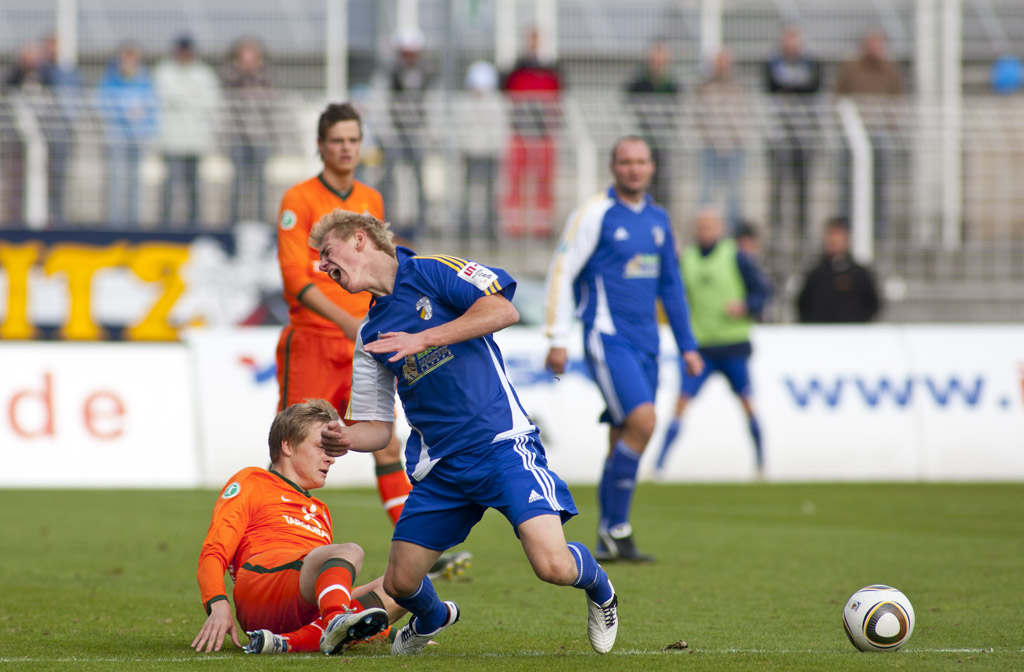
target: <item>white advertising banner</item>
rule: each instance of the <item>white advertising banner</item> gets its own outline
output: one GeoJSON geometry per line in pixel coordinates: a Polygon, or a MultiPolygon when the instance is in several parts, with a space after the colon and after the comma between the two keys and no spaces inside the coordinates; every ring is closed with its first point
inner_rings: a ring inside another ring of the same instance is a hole
{"type": "MultiPolygon", "coordinates": [[[[755,403],[763,435],[768,481],[958,480],[1024,480],[1024,326],[871,326],[856,327],[758,326],[755,331],[751,370],[755,403]]],[[[278,402],[275,356],[279,327],[191,329],[180,344],[0,342],[0,486],[91,487],[220,487],[240,468],[268,463],[267,435],[278,402]]],[[[570,483],[596,483],[607,448],[607,427],[597,421],[605,406],[583,363],[580,338],[571,341],[569,370],[557,380],[542,368],[548,345],[538,328],[510,328],[498,334],[509,376],[542,434],[552,468],[570,483]]],[[[689,406],[662,478],[672,481],[747,481],[754,476],[754,453],[745,415],[722,375],[713,375],[689,406]]],[[[663,333],[657,428],[641,465],[640,478],[650,478],[679,390],[679,371],[670,333],[663,333]]],[[[370,455],[348,454],[333,467],[327,486],[374,485],[373,461],[370,455]]],[[[408,428],[400,414],[395,423],[400,437],[408,436],[408,428]]]]}
{"type": "MultiPolygon", "coordinates": [[[[194,329],[185,331],[182,336],[192,351],[197,383],[196,397],[203,450],[202,483],[209,487],[222,487],[234,473],[247,466],[267,466],[269,462],[268,434],[279,401],[275,354],[281,327],[252,327],[248,328],[194,329]]],[[[351,453],[338,460],[329,473],[327,487],[376,484],[372,455],[351,453]]],[[[408,434],[402,421],[397,426],[401,436],[408,434]]]]}
{"type": "Polygon", "coordinates": [[[199,481],[199,449],[193,416],[192,387],[187,348],[182,344],[1,342],[0,349],[0,464],[0,487],[194,487],[199,481]]]}

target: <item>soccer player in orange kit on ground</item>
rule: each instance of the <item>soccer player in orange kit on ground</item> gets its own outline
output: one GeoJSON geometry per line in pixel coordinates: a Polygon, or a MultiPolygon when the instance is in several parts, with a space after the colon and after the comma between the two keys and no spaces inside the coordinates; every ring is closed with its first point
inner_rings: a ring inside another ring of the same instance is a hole
{"type": "Polygon", "coordinates": [[[364,586],[353,585],[363,561],[363,550],[354,543],[333,544],[332,520],[328,508],[308,491],[325,486],[327,473],[336,458],[327,455],[321,445],[321,428],[339,416],[326,400],[318,399],[290,406],[276,416],[269,433],[270,468],[249,467],[233,475],[221,491],[199,558],[197,576],[208,617],[191,646],[197,651],[220,650],[226,635],[237,646],[241,646],[225,588],[224,573],[229,571],[234,583],[235,616],[250,638],[245,653],[272,653],[322,651],[327,654],[341,653],[354,643],[374,638],[405,613],[382,589],[383,576],[364,586]]]}

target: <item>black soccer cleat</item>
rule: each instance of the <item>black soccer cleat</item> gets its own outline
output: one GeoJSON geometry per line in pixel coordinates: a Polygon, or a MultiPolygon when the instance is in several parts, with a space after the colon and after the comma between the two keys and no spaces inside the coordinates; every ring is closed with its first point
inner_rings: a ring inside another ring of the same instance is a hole
{"type": "Polygon", "coordinates": [[[595,559],[601,562],[615,562],[620,561],[638,563],[648,563],[656,561],[654,556],[640,552],[636,546],[631,533],[623,537],[616,538],[608,532],[599,530],[597,547],[594,553],[595,559]]]}

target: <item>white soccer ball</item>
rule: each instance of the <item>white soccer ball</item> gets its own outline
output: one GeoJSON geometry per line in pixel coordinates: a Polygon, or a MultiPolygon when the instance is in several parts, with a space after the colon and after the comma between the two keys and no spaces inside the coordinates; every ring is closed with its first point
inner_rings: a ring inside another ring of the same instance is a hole
{"type": "Polygon", "coordinates": [[[861,651],[895,651],[902,647],[910,637],[914,629],[915,621],[915,613],[911,602],[901,591],[886,585],[869,585],[855,592],[846,603],[843,613],[843,624],[850,642],[861,651]]]}

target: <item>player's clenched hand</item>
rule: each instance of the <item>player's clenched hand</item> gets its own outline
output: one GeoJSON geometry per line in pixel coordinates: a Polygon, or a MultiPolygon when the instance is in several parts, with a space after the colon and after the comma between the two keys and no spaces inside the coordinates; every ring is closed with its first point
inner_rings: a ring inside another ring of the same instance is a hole
{"type": "Polygon", "coordinates": [[[324,451],[327,455],[334,457],[339,457],[347,453],[351,445],[351,441],[347,435],[344,428],[339,421],[332,420],[321,428],[321,444],[324,451]]]}
{"type": "Polygon", "coordinates": [[[417,354],[426,350],[430,346],[426,338],[419,333],[411,334],[404,332],[387,332],[379,335],[378,339],[363,346],[367,352],[375,354],[394,353],[389,359],[390,362],[398,361],[408,356],[417,354]]]}
{"type": "Polygon", "coordinates": [[[190,646],[197,652],[201,652],[205,646],[205,652],[220,651],[222,646],[225,635],[230,634],[232,641],[237,647],[241,647],[236,625],[229,603],[225,600],[220,600],[210,605],[210,614],[190,646]]]}
{"type": "Polygon", "coordinates": [[[686,351],[682,355],[686,368],[686,372],[692,376],[700,376],[704,369],[704,362],[698,351],[686,351]]]}
{"type": "Polygon", "coordinates": [[[567,361],[567,350],[564,348],[556,348],[554,347],[550,349],[545,362],[545,367],[557,376],[565,372],[567,361]]]}

